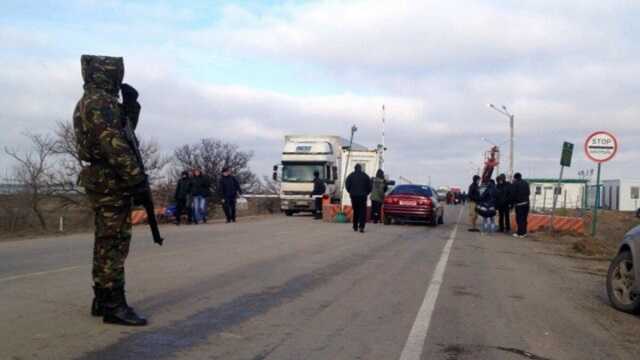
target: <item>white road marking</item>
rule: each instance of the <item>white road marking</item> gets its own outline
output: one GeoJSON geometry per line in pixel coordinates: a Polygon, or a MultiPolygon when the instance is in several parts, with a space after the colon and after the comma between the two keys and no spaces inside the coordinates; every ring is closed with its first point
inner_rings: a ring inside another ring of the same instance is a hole
{"type": "Polygon", "coordinates": [[[81,266],[69,266],[71,267],[67,267],[53,270],[37,272],[18,275],[2,278],[0,278],[0,283],[3,282],[15,280],[32,277],[37,276],[44,275],[61,272],[72,270],[74,270],[83,267],[81,266]]]}
{"type": "Polygon", "coordinates": [[[440,258],[433,275],[421,306],[402,352],[400,356],[400,360],[419,360],[422,355],[424,344],[440,289],[451,250],[457,231],[461,216],[463,212],[461,210],[455,225],[447,242],[444,247],[440,258]]]}

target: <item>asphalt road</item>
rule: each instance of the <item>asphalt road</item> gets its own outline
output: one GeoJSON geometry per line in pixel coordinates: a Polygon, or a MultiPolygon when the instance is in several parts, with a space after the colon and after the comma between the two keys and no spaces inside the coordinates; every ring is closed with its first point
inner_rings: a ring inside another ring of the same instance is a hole
{"type": "Polygon", "coordinates": [[[605,301],[603,276],[586,268],[584,263],[557,255],[539,243],[499,235],[485,236],[467,232],[464,224],[456,225],[458,217],[465,218],[461,207],[447,209],[446,224],[438,227],[369,225],[367,234],[353,233],[348,225],[323,223],[304,217],[275,216],[232,223],[161,228],[166,241],[162,248],[152,244],[147,228],[137,227],[127,267],[129,303],[151,319],[150,327],[128,328],[106,325],[89,316],[92,239],[90,234],[0,243],[0,359],[423,359],[637,359],[640,352],[640,318],[616,312],[605,301]]]}

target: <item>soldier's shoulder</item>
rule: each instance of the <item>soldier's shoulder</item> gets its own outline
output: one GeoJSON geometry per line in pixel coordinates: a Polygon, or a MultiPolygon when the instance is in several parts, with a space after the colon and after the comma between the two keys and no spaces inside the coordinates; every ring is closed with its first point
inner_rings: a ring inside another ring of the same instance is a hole
{"type": "Polygon", "coordinates": [[[119,104],[116,97],[90,93],[84,95],[80,101],[85,114],[93,114],[92,118],[96,121],[100,120],[102,121],[109,122],[113,121],[119,117],[119,104]]]}
{"type": "Polygon", "coordinates": [[[90,92],[84,94],[80,101],[84,105],[85,109],[91,109],[107,107],[110,108],[118,108],[118,103],[117,98],[113,96],[107,96],[103,94],[90,92]]]}

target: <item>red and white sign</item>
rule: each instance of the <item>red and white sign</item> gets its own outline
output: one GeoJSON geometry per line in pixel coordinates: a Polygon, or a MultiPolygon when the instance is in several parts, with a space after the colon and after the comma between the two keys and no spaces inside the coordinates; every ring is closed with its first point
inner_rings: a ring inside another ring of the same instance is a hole
{"type": "Polygon", "coordinates": [[[599,131],[590,135],[587,139],[584,146],[585,152],[588,158],[597,163],[602,163],[611,160],[617,152],[618,148],[618,142],[615,136],[608,132],[604,131],[599,131]]]}

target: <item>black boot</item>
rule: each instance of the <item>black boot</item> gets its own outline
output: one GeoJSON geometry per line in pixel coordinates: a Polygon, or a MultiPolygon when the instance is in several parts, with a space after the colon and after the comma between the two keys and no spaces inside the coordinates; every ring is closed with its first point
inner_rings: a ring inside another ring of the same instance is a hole
{"type": "Polygon", "coordinates": [[[105,289],[101,287],[97,284],[93,285],[94,294],[94,298],[92,302],[91,311],[91,315],[96,317],[100,317],[104,315],[105,289]]]}
{"type": "Polygon", "coordinates": [[[124,289],[124,286],[111,289],[105,289],[107,294],[105,303],[104,304],[104,313],[103,322],[105,323],[129,326],[143,326],[147,325],[147,320],[137,315],[133,309],[127,305],[124,289]]]}

